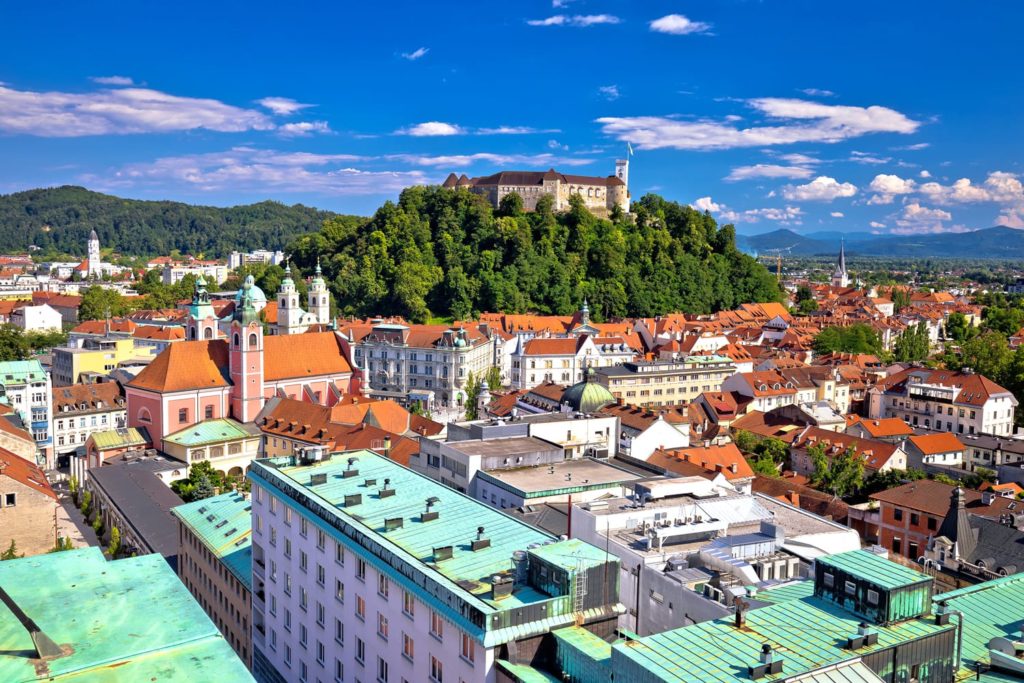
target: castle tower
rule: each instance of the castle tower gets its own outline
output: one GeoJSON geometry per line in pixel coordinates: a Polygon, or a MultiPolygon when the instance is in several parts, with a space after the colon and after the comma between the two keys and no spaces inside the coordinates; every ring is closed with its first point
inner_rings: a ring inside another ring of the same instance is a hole
{"type": "Polygon", "coordinates": [[[205,280],[201,275],[196,279],[192,303],[187,307],[188,315],[186,329],[186,338],[190,340],[199,340],[212,339],[218,337],[218,321],[214,310],[210,302],[205,280]]]}
{"type": "Polygon", "coordinates": [[[253,304],[251,290],[246,288],[243,292],[240,306],[234,312],[230,328],[229,351],[229,371],[231,384],[230,395],[230,413],[233,418],[243,423],[252,421],[263,407],[264,382],[263,331],[261,322],[253,304]]]}
{"type": "Polygon", "coordinates": [[[850,282],[849,276],[847,271],[845,253],[845,243],[841,241],[841,248],[838,263],[836,269],[833,274],[831,282],[833,287],[845,288],[849,286],[850,282]]]}
{"type": "Polygon", "coordinates": [[[615,162],[615,176],[618,178],[628,187],[629,166],[629,158],[617,160],[615,162]]]}
{"type": "Polygon", "coordinates": [[[304,312],[299,306],[299,296],[296,290],[291,274],[290,264],[285,267],[285,277],[282,281],[277,295],[278,315],[277,334],[298,334],[304,312]]]}
{"type": "Polygon", "coordinates": [[[100,245],[98,235],[93,228],[90,234],[87,246],[87,275],[90,277],[94,276],[99,277],[102,273],[100,250],[100,245]]]}
{"type": "Polygon", "coordinates": [[[319,259],[318,257],[315,273],[310,285],[308,296],[308,304],[309,312],[315,316],[317,322],[323,325],[330,324],[330,312],[329,295],[325,281],[323,277],[319,259]]]}
{"type": "Polygon", "coordinates": [[[491,396],[488,383],[486,379],[481,379],[479,387],[479,391],[477,399],[477,413],[478,419],[487,416],[487,410],[491,402],[491,396]]]}

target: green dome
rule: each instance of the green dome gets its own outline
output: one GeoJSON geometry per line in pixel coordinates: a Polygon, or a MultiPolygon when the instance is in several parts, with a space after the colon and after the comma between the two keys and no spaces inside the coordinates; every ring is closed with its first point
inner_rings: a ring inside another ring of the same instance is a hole
{"type": "Polygon", "coordinates": [[[568,404],[573,410],[584,413],[592,413],[607,405],[615,403],[616,399],[607,388],[597,382],[593,369],[588,367],[585,372],[585,380],[566,389],[563,393],[561,399],[561,404],[568,404]]]}

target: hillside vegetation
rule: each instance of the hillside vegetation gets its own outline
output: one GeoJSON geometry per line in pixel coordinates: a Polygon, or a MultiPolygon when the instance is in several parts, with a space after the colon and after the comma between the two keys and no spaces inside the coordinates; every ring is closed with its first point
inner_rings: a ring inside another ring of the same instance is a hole
{"type": "Polygon", "coordinates": [[[33,244],[45,251],[83,256],[90,231],[96,229],[102,246],[133,256],[152,256],[168,254],[175,250],[187,254],[223,257],[233,250],[282,249],[299,234],[318,230],[324,221],[336,214],[298,205],[290,206],[270,201],[226,208],[193,205],[169,201],[145,201],[125,199],[90,191],[80,187],[65,186],[54,188],[33,190],[0,196],[0,251],[24,251],[33,244]]]}
{"type": "Polygon", "coordinates": [[[535,312],[566,315],[578,309],[585,296],[598,319],[614,316],[646,316],[675,311],[705,313],[733,307],[743,302],[779,301],[781,291],[771,274],[752,258],[736,250],[733,226],[719,227],[711,216],[651,194],[634,204],[635,221],[617,214],[609,220],[596,218],[578,201],[565,213],[553,213],[550,201],[542,200],[535,212],[523,213],[518,196],[507,197],[499,211],[493,211],[487,201],[464,190],[457,191],[435,187],[416,187],[405,190],[397,203],[387,202],[368,220],[349,217],[329,217],[321,231],[299,237],[288,249],[299,266],[308,274],[319,254],[342,313],[359,315],[398,314],[422,322],[437,314],[464,318],[482,311],[535,312]]]}

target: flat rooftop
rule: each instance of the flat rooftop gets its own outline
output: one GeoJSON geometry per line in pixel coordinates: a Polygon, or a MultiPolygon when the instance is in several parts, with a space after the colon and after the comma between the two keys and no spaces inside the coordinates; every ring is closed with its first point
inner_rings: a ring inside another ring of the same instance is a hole
{"type": "Polygon", "coordinates": [[[499,438],[446,442],[444,446],[470,456],[480,456],[484,457],[525,455],[542,451],[563,451],[562,447],[534,437],[510,437],[508,438],[499,438]]]}
{"type": "Polygon", "coordinates": [[[219,559],[232,574],[251,591],[252,587],[252,544],[251,501],[240,493],[230,492],[173,508],[172,513],[197,536],[212,554],[219,559]]]}
{"type": "Polygon", "coordinates": [[[162,683],[195,683],[199,681],[249,682],[254,680],[227,642],[161,556],[151,555],[107,561],[99,549],[91,547],[0,562],[0,583],[18,605],[56,643],[70,652],[67,656],[42,662],[32,658],[36,652],[27,631],[4,605],[0,607],[0,681],[16,683],[41,680],[106,682],[125,681],[158,681],[162,683]]]}
{"type": "Polygon", "coordinates": [[[509,490],[522,494],[527,497],[544,493],[553,493],[568,489],[588,489],[630,484],[643,478],[593,459],[577,459],[564,461],[549,465],[542,465],[509,469],[496,469],[483,471],[477,476],[491,481],[509,490]]]}

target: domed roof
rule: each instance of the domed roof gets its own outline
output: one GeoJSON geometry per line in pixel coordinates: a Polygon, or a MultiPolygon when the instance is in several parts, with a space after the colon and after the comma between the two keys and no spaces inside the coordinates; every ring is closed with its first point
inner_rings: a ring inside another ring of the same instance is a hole
{"type": "Polygon", "coordinates": [[[249,290],[252,301],[257,310],[262,308],[261,304],[265,305],[267,301],[267,297],[261,288],[255,285],[254,277],[250,274],[245,279],[242,287],[236,292],[235,303],[240,304],[242,300],[243,294],[246,290],[249,290]]]}
{"type": "Polygon", "coordinates": [[[585,372],[585,378],[582,382],[572,385],[563,392],[561,399],[561,404],[568,404],[573,410],[584,413],[592,413],[607,405],[615,403],[615,398],[608,389],[596,381],[596,377],[592,368],[588,367],[585,372]]]}

